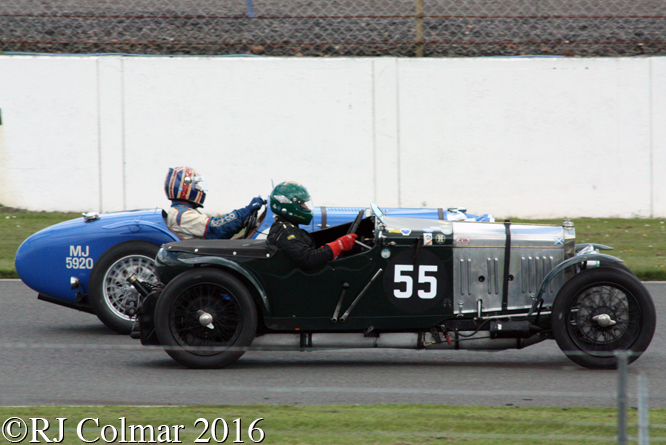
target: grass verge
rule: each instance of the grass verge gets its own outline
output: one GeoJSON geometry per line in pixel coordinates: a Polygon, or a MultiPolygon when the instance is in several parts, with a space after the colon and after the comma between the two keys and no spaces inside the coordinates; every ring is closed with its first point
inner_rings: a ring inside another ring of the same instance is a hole
{"type": "Polygon", "coordinates": [[[7,207],[0,205],[0,278],[18,278],[14,265],[14,260],[16,252],[21,243],[31,235],[42,229],[57,223],[81,217],[81,213],[41,212],[33,212],[7,207]]]}
{"type": "MultiPolygon", "coordinates": [[[[605,252],[624,260],[626,265],[643,281],[666,280],[666,219],[630,219],[608,218],[574,218],[578,243],[591,242],[612,246],[616,250],[605,252]]],[[[0,205],[0,278],[18,278],[14,266],[14,259],[16,251],[22,242],[34,233],[53,224],[80,217],[81,213],[39,212],[32,212],[6,207],[0,205]]],[[[561,225],[561,219],[528,220],[515,218],[509,218],[514,222],[561,225]]],[[[505,218],[497,218],[501,221],[505,218]]]]}
{"type": "MultiPolygon", "coordinates": [[[[252,443],[263,437],[264,444],[355,444],[382,444],[393,445],[450,443],[471,444],[597,444],[613,442],[616,434],[616,410],[609,408],[562,408],[451,406],[431,405],[295,406],[255,405],[235,406],[215,406],[169,407],[140,407],[118,406],[84,407],[0,407],[0,415],[3,420],[11,417],[47,419],[51,427],[45,434],[53,441],[60,433],[57,418],[65,418],[62,431],[64,444],[78,444],[99,438],[98,443],[108,443],[114,433],[118,435],[114,443],[122,443],[121,434],[125,434],[125,443],[138,443],[143,430],[143,443],[164,443],[169,439],[173,444],[177,438],[181,443],[194,443],[197,438],[215,443],[212,433],[214,419],[225,419],[217,422],[216,435],[219,443],[224,437],[224,421],[228,427],[225,443],[252,443]],[[248,431],[252,422],[263,418],[253,426],[262,430],[254,430],[251,438],[248,431]],[[82,422],[86,418],[99,419],[82,422]],[[120,418],[125,418],[123,427],[120,418]]],[[[651,440],[662,442],[666,437],[666,409],[650,410],[651,440]]],[[[632,409],[629,414],[629,438],[636,438],[637,411],[632,409]]]]}
{"type": "MultiPolygon", "coordinates": [[[[622,259],[629,268],[643,281],[666,281],[666,219],[631,219],[609,218],[579,218],[573,220],[576,228],[576,243],[596,243],[611,246],[615,250],[602,252],[622,259]]],[[[511,219],[516,222],[526,222],[540,224],[561,224],[562,219],[542,220],[529,220],[511,219]]]]}

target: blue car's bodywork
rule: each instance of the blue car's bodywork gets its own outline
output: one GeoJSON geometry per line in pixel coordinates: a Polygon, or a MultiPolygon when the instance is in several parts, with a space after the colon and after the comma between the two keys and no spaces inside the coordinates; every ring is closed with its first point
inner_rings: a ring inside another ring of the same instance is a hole
{"type": "Polygon", "coordinates": [[[101,255],[113,246],[126,241],[140,240],[160,245],[180,239],[169,230],[165,222],[162,209],[153,209],[101,214],[98,219],[87,222],[81,218],[60,223],[39,231],[22,243],[17,252],[15,262],[17,272],[24,283],[39,293],[41,299],[85,310],[87,301],[77,301],[77,289],[71,289],[71,277],[78,279],[84,289],[88,289],[90,273],[101,255]]]}
{"type": "MultiPolygon", "coordinates": [[[[156,250],[160,245],[180,240],[166,225],[166,212],[159,208],[147,210],[139,210],[87,215],[81,218],[57,224],[42,230],[28,238],[18,249],[15,261],[16,270],[25,284],[39,293],[39,299],[96,314],[90,303],[91,275],[102,254],[123,243],[134,242],[145,242],[153,244],[156,250]]],[[[454,209],[410,209],[386,208],[386,213],[395,216],[418,218],[452,220],[471,219],[479,221],[493,221],[492,215],[470,215],[454,209]]],[[[309,231],[315,231],[325,227],[341,224],[353,220],[362,208],[354,207],[316,207],[311,225],[301,227],[309,231]]],[[[272,213],[267,208],[267,215],[253,237],[265,237],[273,221],[272,213]]],[[[113,328],[122,332],[126,329],[113,328]]],[[[117,283],[119,287],[127,283],[117,283]]]]}

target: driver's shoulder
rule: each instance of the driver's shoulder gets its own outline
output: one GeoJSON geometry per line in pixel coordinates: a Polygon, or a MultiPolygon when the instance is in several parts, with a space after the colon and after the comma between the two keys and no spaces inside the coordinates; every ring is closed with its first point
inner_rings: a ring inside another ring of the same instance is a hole
{"type": "Polygon", "coordinates": [[[299,228],[295,225],[287,221],[280,220],[276,220],[272,225],[269,231],[268,238],[275,241],[282,240],[286,241],[288,240],[292,240],[296,238],[301,238],[303,230],[299,228]]]}

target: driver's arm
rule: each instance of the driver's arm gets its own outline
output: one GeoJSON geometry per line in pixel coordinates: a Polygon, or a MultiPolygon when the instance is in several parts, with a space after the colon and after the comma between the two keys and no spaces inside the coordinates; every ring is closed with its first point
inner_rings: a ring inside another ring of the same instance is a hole
{"type": "Polygon", "coordinates": [[[235,210],[221,217],[210,217],[207,222],[204,237],[207,239],[229,239],[241,230],[245,222],[254,211],[259,209],[264,203],[263,199],[259,197],[254,197],[246,207],[235,210]]]}
{"type": "Polygon", "coordinates": [[[318,248],[308,233],[298,228],[291,223],[276,220],[276,222],[272,225],[267,238],[267,244],[276,246],[280,249],[285,251],[290,258],[303,270],[308,270],[316,268],[324,264],[333,259],[333,253],[330,247],[325,246],[318,248]]]}
{"type": "Polygon", "coordinates": [[[243,215],[237,210],[235,210],[221,217],[209,217],[206,226],[204,237],[207,239],[229,239],[234,235],[239,232],[243,225],[243,215]]]}
{"type": "MultiPolygon", "coordinates": [[[[350,250],[353,246],[356,235],[346,235],[336,240],[321,247],[316,247],[310,235],[304,231],[289,225],[284,225],[283,229],[274,239],[275,244],[286,252],[299,267],[304,270],[308,270],[316,268],[338,257],[342,251],[350,250]]],[[[274,238],[269,235],[269,239],[274,238]]]]}

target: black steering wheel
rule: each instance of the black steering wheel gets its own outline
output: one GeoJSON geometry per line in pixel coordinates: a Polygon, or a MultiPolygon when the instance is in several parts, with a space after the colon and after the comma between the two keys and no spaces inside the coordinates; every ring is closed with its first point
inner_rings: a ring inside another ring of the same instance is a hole
{"type": "Polygon", "coordinates": [[[260,208],[253,210],[250,216],[246,220],[244,225],[245,227],[245,231],[240,238],[245,239],[250,239],[256,232],[263,222],[265,218],[266,214],[266,210],[265,206],[263,212],[259,215],[260,208]]]}
{"type": "Polygon", "coordinates": [[[356,233],[363,218],[365,213],[365,210],[360,210],[355,219],[348,230],[347,234],[352,234],[356,233]]]}
{"type": "MultiPolygon", "coordinates": [[[[253,210],[250,215],[246,219],[241,226],[241,230],[245,228],[244,232],[234,235],[231,239],[248,239],[252,237],[256,232],[263,222],[265,218],[267,210],[265,206],[261,215],[259,212],[263,206],[260,206],[253,210]]],[[[266,204],[265,200],[263,204],[266,204]]]]}
{"type": "Polygon", "coordinates": [[[253,210],[252,211],[248,217],[249,218],[246,218],[241,227],[244,228],[251,228],[255,226],[260,208],[257,208],[253,210]]]}

